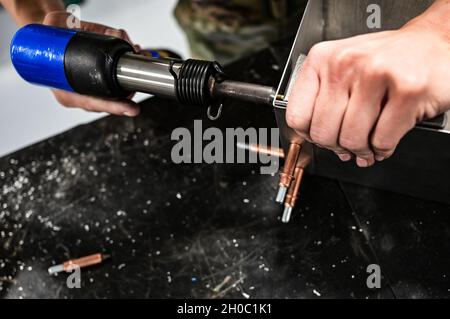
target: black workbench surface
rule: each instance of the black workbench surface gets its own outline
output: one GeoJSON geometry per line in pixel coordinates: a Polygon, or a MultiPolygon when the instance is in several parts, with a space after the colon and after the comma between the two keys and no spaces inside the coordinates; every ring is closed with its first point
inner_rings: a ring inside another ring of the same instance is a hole
{"type": "MultiPolygon", "coordinates": [[[[241,165],[174,165],[170,158],[172,130],[177,127],[193,127],[193,119],[205,119],[204,124],[223,127],[274,126],[272,109],[259,106],[228,104],[221,122],[211,124],[206,120],[204,110],[182,107],[174,103],[154,98],[143,103],[143,114],[135,119],[108,117],[72,130],[0,159],[0,296],[7,298],[23,297],[76,298],[102,297],[257,298],[348,297],[365,298],[450,297],[450,206],[311,176],[306,177],[301,189],[301,200],[290,225],[280,223],[281,207],[274,203],[278,178],[259,174],[257,167],[241,165]],[[113,257],[101,265],[82,271],[82,289],[66,288],[66,275],[48,276],[47,268],[56,263],[97,252],[109,253],[113,257]],[[370,291],[366,285],[366,266],[379,263],[383,274],[382,289],[370,291]]],[[[273,48],[231,66],[228,71],[237,78],[272,85],[277,82],[288,51],[273,48]]]]}

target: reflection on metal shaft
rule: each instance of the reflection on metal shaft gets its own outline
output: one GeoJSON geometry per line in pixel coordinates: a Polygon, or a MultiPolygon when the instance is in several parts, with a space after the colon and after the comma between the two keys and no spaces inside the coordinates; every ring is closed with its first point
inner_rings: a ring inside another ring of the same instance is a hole
{"type": "Polygon", "coordinates": [[[272,105],[274,99],[276,94],[275,88],[261,85],[247,83],[228,80],[223,81],[215,83],[213,87],[213,96],[220,98],[230,98],[235,99],[246,102],[257,103],[261,104],[272,105]]]}
{"type": "MultiPolygon", "coordinates": [[[[131,91],[136,91],[176,99],[175,82],[174,77],[170,71],[170,60],[158,59],[135,54],[127,53],[119,60],[117,68],[117,80],[123,89],[131,91]]],[[[178,72],[183,62],[172,62],[174,72],[178,72]]]]}

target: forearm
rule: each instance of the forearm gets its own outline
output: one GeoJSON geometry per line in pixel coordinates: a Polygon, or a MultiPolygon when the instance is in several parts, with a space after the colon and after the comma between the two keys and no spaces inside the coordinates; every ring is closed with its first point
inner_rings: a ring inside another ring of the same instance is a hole
{"type": "Polygon", "coordinates": [[[0,0],[0,4],[9,12],[14,19],[18,25],[23,25],[31,23],[42,23],[46,15],[51,12],[65,10],[64,5],[62,0],[0,0]]]}
{"type": "Polygon", "coordinates": [[[442,35],[450,44],[450,0],[435,0],[428,10],[418,17],[416,19],[412,20],[410,24],[417,25],[421,28],[428,28],[442,35]]]}

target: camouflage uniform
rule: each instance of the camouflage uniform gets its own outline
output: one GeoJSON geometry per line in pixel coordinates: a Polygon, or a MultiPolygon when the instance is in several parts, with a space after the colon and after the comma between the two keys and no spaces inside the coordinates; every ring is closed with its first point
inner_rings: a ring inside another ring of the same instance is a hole
{"type": "Polygon", "coordinates": [[[193,57],[210,60],[216,60],[224,64],[243,56],[262,49],[275,40],[295,34],[300,22],[307,0],[180,0],[175,10],[175,15],[180,25],[187,35],[193,57]]]}

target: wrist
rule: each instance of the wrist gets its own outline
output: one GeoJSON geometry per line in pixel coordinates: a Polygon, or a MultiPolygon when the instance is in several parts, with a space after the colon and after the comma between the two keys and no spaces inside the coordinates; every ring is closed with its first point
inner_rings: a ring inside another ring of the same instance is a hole
{"type": "Polygon", "coordinates": [[[419,31],[430,32],[440,37],[446,41],[450,46],[450,0],[435,0],[434,4],[426,11],[421,15],[409,22],[405,27],[410,27],[415,28],[419,31]]]}

